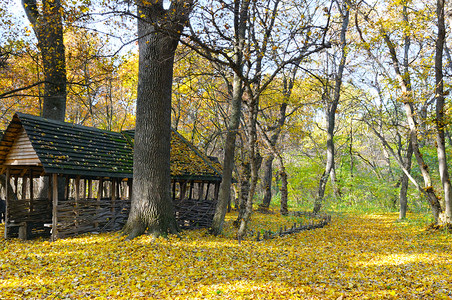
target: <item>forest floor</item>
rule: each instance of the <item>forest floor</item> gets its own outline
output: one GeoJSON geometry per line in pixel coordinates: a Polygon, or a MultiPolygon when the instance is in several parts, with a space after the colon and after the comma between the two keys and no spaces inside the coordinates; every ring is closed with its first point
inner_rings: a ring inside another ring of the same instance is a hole
{"type": "MultiPolygon", "coordinates": [[[[426,224],[416,221],[418,216],[410,214],[408,222],[396,222],[397,214],[366,215],[352,214],[333,214],[333,221],[324,228],[302,232],[266,241],[245,240],[240,244],[233,238],[234,232],[230,224],[234,216],[229,214],[225,237],[210,237],[205,230],[184,231],[181,238],[158,239],[154,240],[147,236],[137,238],[132,241],[123,241],[117,233],[94,235],[87,235],[50,242],[42,240],[25,241],[0,239],[0,299],[277,299],[452,299],[452,237],[450,233],[426,230],[426,224]]],[[[256,230],[276,230],[281,225],[291,226],[294,218],[255,213],[251,226],[256,230]]],[[[0,224],[0,235],[4,229],[0,224]]]]}

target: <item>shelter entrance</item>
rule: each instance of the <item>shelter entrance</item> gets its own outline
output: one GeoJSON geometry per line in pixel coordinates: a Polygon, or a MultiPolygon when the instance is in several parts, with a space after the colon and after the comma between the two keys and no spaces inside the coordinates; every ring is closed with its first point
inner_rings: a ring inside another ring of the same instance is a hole
{"type": "Polygon", "coordinates": [[[131,180],[118,178],[83,178],[79,176],[74,176],[51,174],[46,174],[38,167],[20,166],[7,167],[6,175],[9,188],[6,194],[7,200],[5,230],[5,238],[15,238],[28,239],[38,237],[57,239],[89,232],[103,232],[120,230],[124,225],[128,216],[130,204],[131,180]]]}

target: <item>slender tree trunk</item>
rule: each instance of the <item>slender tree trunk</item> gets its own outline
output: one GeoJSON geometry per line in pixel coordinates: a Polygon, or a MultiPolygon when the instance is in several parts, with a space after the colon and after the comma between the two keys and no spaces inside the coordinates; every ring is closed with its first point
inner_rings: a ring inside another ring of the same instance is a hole
{"type": "Polygon", "coordinates": [[[191,3],[173,2],[168,10],[163,9],[163,1],[158,1],[153,4],[139,0],[137,7],[141,17],[138,21],[139,51],[139,78],[137,94],[136,125],[134,145],[133,179],[134,177],[131,209],[128,220],[124,228],[124,234],[131,239],[148,231],[153,236],[165,236],[169,233],[177,233],[178,230],[171,195],[170,155],[171,119],[171,93],[174,57],[181,32],[187,20],[191,7],[191,3]]]}
{"type": "Polygon", "coordinates": [[[280,172],[281,182],[280,195],[281,193],[280,206],[280,211],[281,215],[287,215],[288,213],[288,179],[283,162],[280,162],[280,166],[281,168],[280,172]]]}
{"type": "Polygon", "coordinates": [[[351,122],[350,129],[350,142],[349,147],[350,165],[350,178],[353,178],[354,174],[354,166],[353,149],[353,126],[351,122]]]}
{"type": "MultiPolygon", "coordinates": [[[[231,195],[230,195],[232,180],[232,173],[234,166],[234,160],[236,137],[240,123],[242,96],[242,82],[236,73],[233,80],[232,108],[224,149],[223,169],[222,180],[220,186],[218,202],[216,208],[211,230],[212,234],[217,235],[221,233],[223,229],[224,221],[231,195]]],[[[240,210],[240,198],[239,196],[239,212],[240,210]]]]}
{"type": "Polygon", "coordinates": [[[239,75],[243,69],[243,52],[245,41],[246,26],[248,19],[248,14],[249,0],[242,1],[236,1],[234,9],[234,19],[235,41],[234,49],[235,55],[234,62],[238,70],[234,73],[233,84],[233,89],[231,105],[231,114],[228,126],[224,150],[224,155],[222,181],[220,185],[219,197],[211,229],[212,234],[217,235],[221,233],[223,229],[225,215],[227,211],[228,204],[230,200],[230,193],[232,181],[232,172],[234,165],[234,157],[236,136],[240,124],[241,110],[243,90],[242,85],[243,83],[239,75]]]}
{"type": "MultiPolygon", "coordinates": [[[[407,195],[408,187],[409,180],[407,175],[404,172],[401,177],[401,185],[399,197],[400,210],[399,211],[399,219],[402,220],[406,218],[408,203],[407,195]]],[[[409,139],[408,144],[408,146],[404,163],[407,171],[409,174],[411,171],[413,149],[411,141],[409,139]]]]}
{"type": "MultiPolygon", "coordinates": [[[[400,85],[403,98],[404,107],[409,127],[409,135],[412,145],[414,154],[424,180],[424,191],[431,208],[435,223],[437,223],[442,209],[438,198],[433,188],[430,173],[427,164],[426,164],[420,151],[418,136],[418,126],[414,117],[415,113],[409,73],[408,70],[408,57],[410,42],[409,35],[406,35],[405,40],[405,45],[404,68],[403,75],[400,66],[395,47],[385,29],[381,27],[380,30],[389,52],[397,79],[400,85]]],[[[406,4],[403,8],[403,16],[405,21],[408,21],[406,4]]]]}
{"type": "Polygon", "coordinates": [[[436,99],[436,141],[438,162],[439,172],[443,188],[445,205],[445,217],[444,222],[449,223],[451,222],[452,212],[452,191],[447,162],[445,139],[445,120],[444,115],[445,99],[444,94],[443,69],[443,52],[445,37],[445,21],[444,10],[445,0],[437,0],[438,33],[436,43],[435,68],[435,77],[436,87],[435,91],[436,99]]]}
{"type": "Polygon", "coordinates": [[[314,204],[313,212],[316,214],[320,211],[324,197],[327,182],[331,171],[334,167],[334,138],[335,116],[340,97],[340,93],[342,82],[342,77],[346,62],[347,54],[346,33],[348,28],[349,18],[349,10],[345,0],[342,5],[342,25],[340,37],[341,47],[341,56],[336,77],[333,98],[332,102],[327,112],[328,117],[327,124],[327,160],[325,170],[322,175],[319,182],[318,191],[314,204]]]}

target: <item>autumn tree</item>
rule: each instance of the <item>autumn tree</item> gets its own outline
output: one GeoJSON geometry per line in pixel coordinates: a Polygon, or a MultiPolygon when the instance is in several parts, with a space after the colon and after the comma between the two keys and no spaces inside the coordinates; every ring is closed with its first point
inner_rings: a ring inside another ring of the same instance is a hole
{"type": "MultiPolygon", "coordinates": [[[[427,56],[432,54],[423,52],[424,44],[427,39],[424,33],[428,31],[428,26],[424,19],[417,19],[420,28],[413,34],[414,24],[410,21],[409,16],[411,1],[394,2],[388,1],[393,8],[393,12],[401,13],[403,22],[400,27],[391,27],[394,23],[384,21],[377,10],[370,8],[366,13],[356,5],[359,16],[369,24],[375,24],[371,17],[377,18],[377,26],[374,31],[380,38],[386,48],[387,57],[389,57],[394,77],[390,79],[396,84],[399,92],[399,100],[404,106],[409,138],[408,149],[410,153],[411,147],[424,182],[422,187],[411,174],[407,166],[394,152],[382,134],[374,132],[390,151],[401,169],[415,186],[426,198],[430,206],[435,223],[437,223],[443,210],[438,196],[433,186],[434,182],[431,171],[421,150],[425,146],[427,129],[427,117],[430,95],[419,93],[424,100],[423,106],[418,105],[420,98],[415,89],[425,90],[424,82],[428,80],[428,72],[429,68],[425,68],[426,60],[419,59],[418,69],[412,70],[414,61],[412,58],[413,54],[413,39],[417,38],[419,45],[416,50],[420,53],[415,57],[421,58],[420,54],[427,56]],[[401,32],[402,42],[400,47],[396,42],[398,28],[402,28],[401,32]],[[416,80],[417,76],[421,77],[421,82],[416,87],[416,80]],[[419,72],[424,67],[425,71],[419,72]]],[[[423,7],[423,11],[428,11],[428,7],[423,7]]],[[[361,40],[364,33],[360,32],[361,40]]],[[[412,14],[416,17],[420,13],[412,14]]],[[[390,77],[390,73],[384,73],[390,77]]],[[[405,216],[401,212],[401,217],[405,216]]]]}
{"type": "Polygon", "coordinates": [[[173,0],[168,8],[164,8],[164,1],[156,1],[152,3],[145,1],[137,1],[139,60],[139,67],[137,99],[136,127],[134,145],[133,186],[131,210],[123,232],[129,240],[134,238],[146,232],[146,231],[155,236],[165,235],[178,232],[170,191],[171,182],[170,167],[171,108],[171,93],[172,89],[174,56],[179,40],[192,8],[192,2],[173,0]]]}
{"type": "Polygon", "coordinates": [[[44,90],[44,100],[42,116],[46,118],[54,119],[63,121],[65,117],[66,105],[66,71],[65,48],[63,40],[63,29],[62,6],[60,0],[42,0],[39,6],[36,0],[23,0],[22,3],[28,18],[32,26],[37,39],[42,61],[45,85],[44,90]]]}
{"type": "Polygon", "coordinates": [[[443,222],[450,223],[452,219],[452,190],[449,173],[447,162],[445,136],[445,129],[446,125],[445,116],[445,101],[443,67],[443,54],[446,35],[445,16],[445,0],[437,0],[436,8],[437,18],[437,25],[438,29],[435,46],[435,87],[436,109],[436,142],[438,162],[439,171],[444,195],[445,207],[445,216],[443,222]]]}
{"type": "Polygon", "coordinates": [[[340,48],[339,64],[337,66],[337,71],[334,75],[334,84],[332,93],[329,92],[329,85],[325,83],[326,92],[321,96],[326,97],[327,109],[326,107],[327,123],[327,150],[326,148],[327,156],[325,169],[320,179],[317,195],[314,204],[313,212],[317,214],[320,211],[322,204],[328,179],[332,171],[335,168],[334,163],[335,156],[334,141],[334,137],[336,114],[337,109],[341,95],[342,79],[346,63],[347,55],[348,51],[347,46],[346,34],[348,29],[349,17],[349,7],[345,0],[341,2],[337,2],[339,14],[340,12],[342,26],[339,35],[340,37],[338,45],[340,48]]]}

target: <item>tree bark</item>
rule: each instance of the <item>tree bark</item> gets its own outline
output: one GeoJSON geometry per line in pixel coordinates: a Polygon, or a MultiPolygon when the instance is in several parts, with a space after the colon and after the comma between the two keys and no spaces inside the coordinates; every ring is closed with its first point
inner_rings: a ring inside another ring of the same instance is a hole
{"type": "Polygon", "coordinates": [[[29,21],[33,25],[33,29],[38,41],[38,49],[40,50],[43,68],[45,84],[44,85],[44,97],[42,117],[57,120],[64,121],[65,117],[66,103],[66,76],[65,49],[63,41],[62,7],[60,0],[42,0],[42,7],[40,13],[38,7],[36,0],[22,0],[23,6],[29,21]]]}
{"type": "Polygon", "coordinates": [[[240,123],[243,89],[243,83],[239,75],[243,69],[243,52],[245,41],[246,26],[248,19],[248,14],[249,0],[243,1],[235,1],[234,12],[234,26],[235,34],[234,57],[234,64],[238,70],[234,72],[232,97],[231,106],[231,112],[224,149],[224,155],[222,181],[220,185],[219,197],[211,229],[211,234],[218,235],[223,231],[224,220],[230,198],[230,193],[232,181],[232,172],[234,165],[235,142],[237,133],[240,123]]]}
{"type": "Polygon", "coordinates": [[[443,222],[450,223],[452,215],[452,202],[452,191],[447,162],[445,139],[445,128],[446,126],[444,113],[445,101],[444,93],[443,70],[443,51],[446,31],[445,28],[445,0],[437,0],[438,32],[436,42],[435,67],[435,80],[436,86],[435,90],[436,100],[436,142],[438,162],[439,172],[443,189],[445,205],[445,214],[443,222]]]}
{"type": "Polygon", "coordinates": [[[271,154],[266,157],[266,158],[264,162],[264,174],[262,184],[264,191],[264,196],[263,201],[261,205],[261,207],[266,208],[268,209],[270,205],[272,196],[272,190],[271,192],[273,175],[272,173],[273,169],[272,167],[274,158],[275,157],[271,154]]]}
{"type": "Polygon", "coordinates": [[[156,237],[178,232],[171,195],[170,154],[171,122],[171,98],[174,57],[181,33],[187,21],[192,5],[190,1],[172,1],[171,6],[167,10],[163,8],[163,1],[156,1],[152,4],[146,1],[138,1],[137,6],[138,13],[139,59],[139,77],[137,94],[136,125],[134,148],[132,200],[131,209],[128,220],[124,228],[124,233],[129,240],[147,232],[156,237]]]}
{"type": "Polygon", "coordinates": [[[249,106],[248,123],[247,130],[249,134],[249,140],[247,144],[248,148],[247,154],[249,154],[250,174],[249,192],[246,199],[245,210],[243,216],[240,221],[240,225],[237,233],[238,239],[241,239],[245,236],[248,222],[249,222],[252,212],[252,205],[258,178],[258,171],[260,164],[258,160],[256,147],[257,145],[257,124],[258,102],[259,98],[253,97],[249,106]]]}
{"type": "Polygon", "coordinates": [[[321,208],[324,197],[327,182],[331,171],[334,167],[334,138],[335,116],[341,93],[340,92],[341,89],[343,72],[346,64],[347,52],[346,33],[348,28],[349,18],[349,9],[345,1],[342,4],[342,26],[340,35],[341,49],[341,56],[336,77],[333,98],[330,106],[327,111],[328,118],[327,123],[327,160],[325,170],[320,178],[317,195],[314,204],[313,213],[318,214],[321,208]]]}
{"type": "MultiPolygon", "coordinates": [[[[408,205],[408,200],[407,196],[408,186],[409,181],[408,177],[404,172],[401,177],[401,186],[399,196],[399,203],[400,207],[399,214],[399,220],[402,220],[406,218],[407,209],[408,205]]],[[[408,146],[404,163],[406,169],[409,174],[411,171],[412,161],[413,149],[411,140],[408,141],[408,146]]]]}

